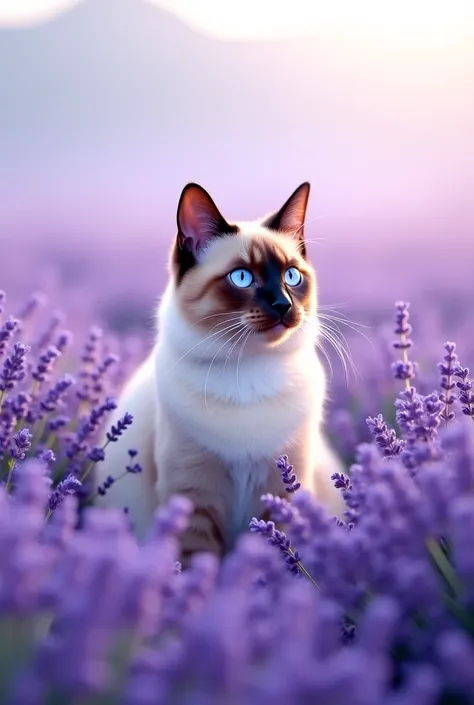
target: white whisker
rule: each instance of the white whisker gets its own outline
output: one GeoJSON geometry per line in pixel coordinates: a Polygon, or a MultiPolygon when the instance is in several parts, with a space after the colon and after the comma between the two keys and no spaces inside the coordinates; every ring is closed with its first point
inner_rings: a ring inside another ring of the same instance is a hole
{"type": "Polygon", "coordinates": [[[349,345],[342,332],[339,328],[338,323],[347,327],[365,339],[371,346],[375,350],[374,342],[364,334],[358,327],[361,327],[369,329],[372,327],[357,323],[342,315],[343,317],[322,314],[318,312],[318,318],[324,320],[327,324],[332,323],[346,343],[346,344],[349,349],[349,345]]]}
{"type": "MultiPolygon", "coordinates": [[[[200,340],[183,354],[172,366],[169,371],[173,370],[176,365],[200,345],[204,343],[208,339],[226,332],[232,328],[236,325],[239,325],[234,323],[229,328],[209,334],[200,340]]],[[[230,321],[224,321],[214,326],[211,330],[219,325],[225,325],[230,321]]]]}
{"type": "MultiPolygon", "coordinates": [[[[224,363],[224,368],[222,369],[225,369],[230,358],[230,356],[241,338],[238,338],[233,344],[227,354],[224,363]]],[[[246,332],[249,326],[245,324],[244,332],[246,332]]]]}
{"type": "Polygon", "coordinates": [[[323,346],[321,341],[316,341],[316,346],[324,356],[329,365],[331,378],[332,379],[334,375],[334,373],[331,361],[328,354],[323,346]]]}
{"type": "Polygon", "coordinates": [[[355,376],[361,376],[354,363],[347,341],[341,332],[337,329],[330,328],[327,324],[320,322],[320,328],[323,336],[332,346],[336,352],[343,366],[345,372],[347,385],[349,381],[346,359],[349,364],[355,376]]]}
{"type": "Polygon", "coordinates": [[[214,317],[227,316],[237,314],[241,315],[245,312],[244,311],[240,311],[236,310],[238,311],[231,311],[220,313],[211,314],[204,317],[193,323],[191,327],[194,327],[205,320],[214,317]]]}
{"type": "Polygon", "coordinates": [[[247,332],[247,334],[242,343],[239,353],[237,361],[236,376],[236,382],[237,390],[240,396],[239,377],[239,367],[243,352],[245,345],[253,331],[254,334],[256,332],[250,328],[247,332]]]}
{"type": "Polygon", "coordinates": [[[207,403],[207,386],[211,369],[214,362],[220,351],[237,336],[241,334],[241,328],[235,333],[227,340],[224,343],[217,351],[213,357],[210,363],[206,377],[205,381],[204,390],[204,399],[205,407],[209,413],[209,409],[207,403]]]}
{"type": "Polygon", "coordinates": [[[202,353],[199,359],[199,362],[201,362],[204,356],[209,349],[210,348],[219,340],[226,334],[240,327],[242,324],[240,321],[239,323],[235,323],[222,331],[219,331],[219,335],[212,341],[202,353]]]}

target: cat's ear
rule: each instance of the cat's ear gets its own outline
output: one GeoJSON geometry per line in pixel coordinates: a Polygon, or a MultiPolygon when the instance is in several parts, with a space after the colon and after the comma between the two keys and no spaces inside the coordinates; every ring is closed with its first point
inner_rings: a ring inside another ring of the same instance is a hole
{"type": "Polygon", "coordinates": [[[183,190],[178,204],[177,215],[178,237],[178,245],[195,255],[210,239],[226,234],[231,234],[234,229],[223,217],[208,192],[196,183],[188,183],[183,190]]]}
{"type": "Polygon", "coordinates": [[[304,244],[304,227],[306,212],[310,190],[310,184],[307,181],[298,187],[279,210],[266,218],[263,222],[263,226],[269,229],[289,234],[302,243],[300,250],[301,254],[305,255],[304,244]]]}

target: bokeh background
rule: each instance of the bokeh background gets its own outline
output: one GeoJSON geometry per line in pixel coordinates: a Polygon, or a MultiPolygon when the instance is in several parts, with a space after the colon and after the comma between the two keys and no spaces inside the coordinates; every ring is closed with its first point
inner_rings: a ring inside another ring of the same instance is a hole
{"type": "Polygon", "coordinates": [[[435,1],[323,0],[166,0],[0,0],[0,285],[15,303],[37,288],[46,290],[54,304],[78,315],[99,319],[120,333],[141,330],[149,324],[152,308],[165,282],[167,252],[175,232],[175,210],[180,191],[188,180],[203,183],[228,218],[253,218],[279,206],[299,183],[307,179],[313,185],[307,227],[311,256],[318,270],[323,304],[339,304],[348,316],[366,325],[390,316],[394,299],[408,299],[423,320],[441,319],[444,340],[472,323],[474,292],[474,5],[466,0],[435,1]]]}

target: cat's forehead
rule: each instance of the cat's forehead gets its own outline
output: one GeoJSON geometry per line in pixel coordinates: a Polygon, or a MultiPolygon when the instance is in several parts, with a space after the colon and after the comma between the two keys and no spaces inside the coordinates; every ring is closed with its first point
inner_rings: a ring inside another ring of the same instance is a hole
{"type": "Polygon", "coordinates": [[[233,262],[239,262],[246,263],[250,266],[259,266],[269,261],[276,262],[284,266],[290,261],[300,257],[298,249],[298,241],[287,235],[281,235],[263,227],[260,223],[246,222],[237,222],[238,233],[214,241],[206,254],[206,258],[209,262],[227,264],[233,262]]]}

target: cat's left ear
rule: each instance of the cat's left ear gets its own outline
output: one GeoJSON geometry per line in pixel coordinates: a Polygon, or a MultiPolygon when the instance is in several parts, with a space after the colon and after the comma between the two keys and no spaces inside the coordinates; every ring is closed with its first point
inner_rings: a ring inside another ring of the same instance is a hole
{"type": "Polygon", "coordinates": [[[183,190],[179,202],[177,212],[178,240],[182,245],[195,254],[213,238],[226,234],[232,234],[235,229],[224,219],[208,192],[199,185],[194,183],[189,183],[183,190]]]}
{"type": "MultiPolygon", "coordinates": [[[[267,217],[262,223],[264,227],[290,235],[302,243],[304,243],[304,226],[306,213],[310,190],[310,184],[304,181],[293,193],[288,199],[279,211],[267,217]]],[[[300,249],[301,254],[305,256],[305,249],[303,244],[300,249]]]]}

